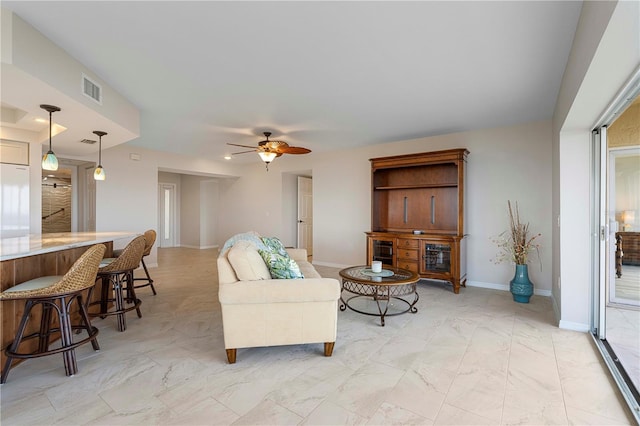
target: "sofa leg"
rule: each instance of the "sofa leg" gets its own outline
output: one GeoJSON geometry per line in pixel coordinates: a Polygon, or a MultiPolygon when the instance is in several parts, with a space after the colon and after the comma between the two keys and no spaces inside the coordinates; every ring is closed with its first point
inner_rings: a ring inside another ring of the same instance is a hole
{"type": "Polygon", "coordinates": [[[324,354],[326,357],[330,357],[332,354],[335,342],[325,342],[324,345],[324,354]]]}
{"type": "Polygon", "coordinates": [[[236,361],[236,354],[237,350],[235,349],[226,349],[226,352],[229,365],[230,364],[234,364],[236,361]]]}

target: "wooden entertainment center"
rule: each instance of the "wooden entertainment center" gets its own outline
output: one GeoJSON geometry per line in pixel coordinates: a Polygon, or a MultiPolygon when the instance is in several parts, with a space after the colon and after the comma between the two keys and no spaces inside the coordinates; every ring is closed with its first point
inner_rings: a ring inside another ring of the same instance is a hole
{"type": "Polygon", "coordinates": [[[369,264],[374,260],[379,260],[387,265],[405,269],[418,273],[420,277],[448,281],[453,285],[454,293],[459,293],[460,286],[466,285],[466,244],[464,232],[464,191],[466,158],[469,153],[465,148],[370,159],[372,174],[372,231],[367,233],[367,257],[369,264]]]}

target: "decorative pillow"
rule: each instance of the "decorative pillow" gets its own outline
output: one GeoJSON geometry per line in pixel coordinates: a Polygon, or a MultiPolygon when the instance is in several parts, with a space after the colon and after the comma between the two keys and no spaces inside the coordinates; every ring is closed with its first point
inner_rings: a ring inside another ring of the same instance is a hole
{"type": "Polygon", "coordinates": [[[268,250],[258,250],[268,268],[272,279],[289,279],[304,278],[297,263],[286,253],[283,255],[274,251],[268,250]]]}
{"type": "Polygon", "coordinates": [[[277,253],[283,256],[289,256],[282,242],[276,237],[262,237],[262,241],[266,247],[268,249],[273,252],[277,253]]]}
{"type": "Polygon", "coordinates": [[[235,243],[229,250],[227,257],[237,276],[240,281],[249,281],[270,279],[271,275],[268,267],[255,246],[252,241],[240,240],[235,243]]]}

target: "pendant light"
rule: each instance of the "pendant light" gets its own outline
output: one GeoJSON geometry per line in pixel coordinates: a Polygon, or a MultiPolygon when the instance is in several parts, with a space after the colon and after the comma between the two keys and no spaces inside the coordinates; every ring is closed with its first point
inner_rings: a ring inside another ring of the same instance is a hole
{"type": "Polygon", "coordinates": [[[59,107],[51,105],[42,104],[40,107],[45,110],[49,112],[49,149],[47,153],[43,156],[42,163],[42,168],[45,170],[50,170],[54,171],[58,169],[58,161],[52,149],[52,112],[62,111],[59,107]]]}
{"type": "Polygon", "coordinates": [[[98,165],[95,170],[94,173],[94,179],[97,180],[103,181],[106,179],[106,175],[104,170],[101,164],[101,140],[102,136],[107,135],[107,133],[102,131],[93,131],[93,133],[97,135],[99,138],[99,158],[98,165]]]}

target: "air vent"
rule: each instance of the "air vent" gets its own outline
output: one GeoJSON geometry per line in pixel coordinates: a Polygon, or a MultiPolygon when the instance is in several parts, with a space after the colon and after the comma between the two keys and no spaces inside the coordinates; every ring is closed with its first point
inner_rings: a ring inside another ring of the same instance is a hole
{"type": "Polygon", "coordinates": [[[99,104],[102,104],[102,93],[101,86],[92,80],[88,77],[82,73],[82,90],[84,95],[92,99],[99,104]]]}
{"type": "Polygon", "coordinates": [[[79,142],[82,143],[91,145],[96,143],[98,141],[94,140],[87,139],[83,139],[79,142]]]}

